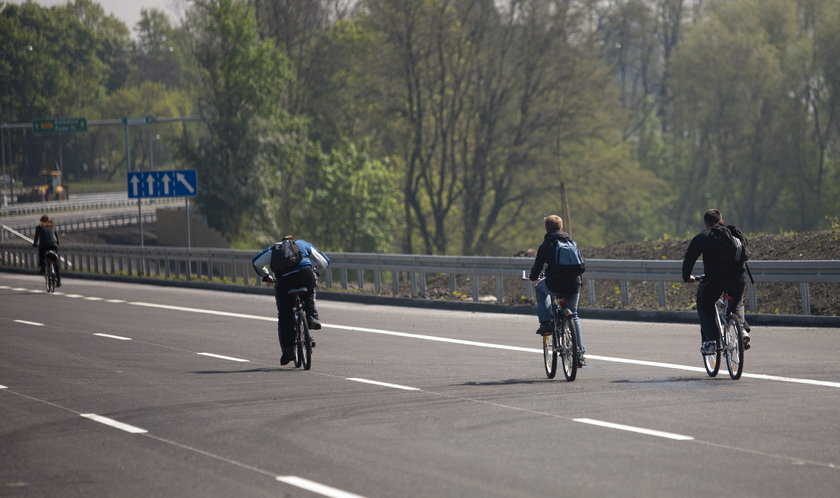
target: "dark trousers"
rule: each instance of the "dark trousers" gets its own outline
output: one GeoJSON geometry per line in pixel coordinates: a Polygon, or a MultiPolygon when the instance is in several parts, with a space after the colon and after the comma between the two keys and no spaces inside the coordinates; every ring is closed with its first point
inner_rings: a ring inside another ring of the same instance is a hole
{"type": "Polygon", "coordinates": [[[315,303],[315,290],[317,279],[315,272],[310,267],[279,278],[275,284],[275,298],[278,315],[278,336],[281,348],[284,353],[292,353],[294,346],[294,319],[293,310],[294,296],[287,293],[291,289],[307,287],[307,293],[303,294],[304,305],[307,316],[317,319],[318,315],[315,303]]]}
{"type": "Polygon", "coordinates": [[[697,292],[697,309],[700,320],[702,342],[718,341],[720,337],[720,330],[717,325],[715,316],[717,312],[715,305],[718,299],[725,291],[732,297],[727,303],[726,314],[732,313],[744,324],[744,306],[742,300],[746,282],[742,278],[726,281],[707,280],[700,283],[697,292]]]}
{"type": "MultiPolygon", "coordinates": [[[[48,251],[53,250],[58,254],[57,246],[52,245],[52,246],[38,246],[39,256],[38,263],[40,272],[43,273],[45,270],[45,255],[48,251]]],[[[55,265],[56,273],[56,278],[59,283],[61,279],[60,272],[60,260],[58,260],[55,265]]]]}

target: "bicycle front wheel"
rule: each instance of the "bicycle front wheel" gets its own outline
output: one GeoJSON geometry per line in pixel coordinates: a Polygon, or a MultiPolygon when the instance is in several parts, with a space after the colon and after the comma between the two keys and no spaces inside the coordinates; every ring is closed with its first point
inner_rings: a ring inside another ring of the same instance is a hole
{"type": "Polygon", "coordinates": [[[549,379],[553,379],[556,375],[558,356],[558,334],[555,332],[549,335],[542,335],[544,359],[544,366],[546,374],[549,379]]]}
{"type": "Polygon", "coordinates": [[[739,379],[742,373],[744,361],[744,348],[741,325],[738,319],[733,316],[729,316],[725,323],[723,336],[724,352],[730,377],[735,380],[739,379]]]}
{"type": "Polygon", "coordinates": [[[301,330],[302,354],[302,363],[304,370],[310,370],[311,366],[312,344],[311,336],[309,330],[308,322],[304,313],[302,318],[300,332],[301,330]]]}
{"type": "Polygon", "coordinates": [[[577,337],[573,329],[572,321],[570,315],[565,315],[562,321],[562,325],[560,329],[560,349],[561,359],[563,366],[564,375],[567,381],[571,381],[575,380],[579,361],[579,353],[577,341],[577,337]]]}

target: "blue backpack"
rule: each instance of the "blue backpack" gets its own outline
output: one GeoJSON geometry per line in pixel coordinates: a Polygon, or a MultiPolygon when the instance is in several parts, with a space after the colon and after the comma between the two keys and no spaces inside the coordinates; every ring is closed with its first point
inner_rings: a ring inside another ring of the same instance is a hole
{"type": "Polygon", "coordinates": [[[558,241],[555,247],[556,254],[555,257],[555,264],[559,274],[566,274],[579,275],[585,272],[585,261],[578,248],[577,244],[573,240],[565,241],[558,241]]]}

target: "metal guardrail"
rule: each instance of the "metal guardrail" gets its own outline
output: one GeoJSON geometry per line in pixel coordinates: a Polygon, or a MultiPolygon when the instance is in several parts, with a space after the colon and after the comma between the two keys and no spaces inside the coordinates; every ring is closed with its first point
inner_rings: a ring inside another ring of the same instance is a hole
{"type": "MultiPolygon", "coordinates": [[[[137,213],[119,213],[111,215],[91,216],[56,220],[55,225],[58,230],[60,236],[66,233],[88,230],[107,228],[119,226],[139,225],[139,219],[137,213]]],[[[36,227],[33,223],[25,225],[12,225],[8,227],[28,236],[33,237],[36,227]]],[[[156,223],[156,211],[142,212],[142,217],[143,223],[156,223]]],[[[6,239],[5,231],[0,230],[0,240],[6,239]]],[[[3,228],[8,225],[2,225],[3,228]]]]}
{"type": "MultiPolygon", "coordinates": [[[[117,192],[115,193],[87,194],[71,195],[71,199],[42,202],[20,203],[0,207],[0,217],[30,215],[64,211],[101,209],[106,208],[129,207],[137,205],[137,199],[129,199],[127,192],[117,192]]],[[[142,199],[142,205],[171,204],[174,200],[170,198],[151,199],[142,199]]]]}
{"type": "MultiPolygon", "coordinates": [[[[522,271],[530,268],[533,258],[507,257],[435,256],[359,253],[335,253],[329,255],[333,264],[320,278],[328,289],[338,284],[343,290],[351,288],[349,276],[355,274],[355,290],[362,292],[386,293],[388,284],[393,295],[398,295],[401,285],[407,285],[410,297],[426,296],[428,276],[448,279],[449,289],[454,293],[459,283],[469,282],[473,302],[484,300],[479,291],[479,279],[495,280],[495,295],[488,298],[500,303],[505,301],[505,285],[520,287],[528,298],[532,297],[532,285],[520,281],[522,271]]],[[[207,248],[181,248],[154,246],[72,245],[62,248],[62,253],[75,272],[171,279],[198,279],[245,286],[261,286],[250,262],[257,251],[207,248]]],[[[657,282],[659,305],[664,309],[666,305],[666,283],[681,281],[681,260],[609,260],[589,259],[584,277],[590,305],[596,306],[595,282],[599,280],[618,281],[623,305],[629,301],[628,283],[632,281],[657,282]]],[[[810,315],[810,283],[840,283],[840,260],[804,261],[750,261],[750,268],[757,283],[800,283],[803,315],[810,315]]],[[[17,242],[0,242],[0,268],[35,268],[37,255],[31,246],[17,242]]],[[[750,311],[756,311],[755,286],[748,285],[750,311]]],[[[702,272],[702,262],[697,262],[695,273],[702,272]]]]}

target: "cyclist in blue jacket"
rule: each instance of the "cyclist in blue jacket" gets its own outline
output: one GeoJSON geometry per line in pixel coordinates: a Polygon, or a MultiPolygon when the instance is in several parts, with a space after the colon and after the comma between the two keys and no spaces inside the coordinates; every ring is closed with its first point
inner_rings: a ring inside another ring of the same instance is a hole
{"type": "Polygon", "coordinates": [[[324,270],[330,263],[330,259],[314,245],[302,239],[295,239],[288,234],[284,239],[293,240],[301,252],[301,260],[293,269],[281,275],[273,275],[267,268],[271,262],[271,250],[274,243],[255,256],[252,261],[255,270],[264,282],[270,282],[275,284],[275,298],[278,315],[278,336],[282,352],[280,364],[285,365],[294,360],[294,342],[293,323],[294,318],[292,310],[293,300],[287,291],[298,288],[307,288],[307,292],[304,296],[304,306],[306,311],[309,328],[313,330],[321,329],[315,299],[315,290],[317,282],[317,274],[324,270]]]}

